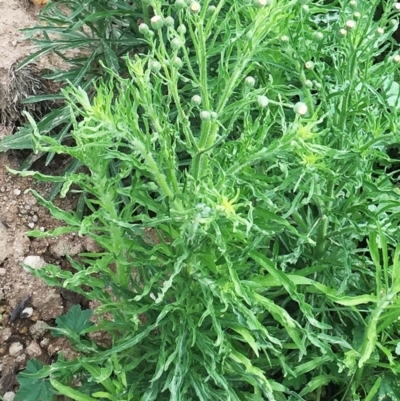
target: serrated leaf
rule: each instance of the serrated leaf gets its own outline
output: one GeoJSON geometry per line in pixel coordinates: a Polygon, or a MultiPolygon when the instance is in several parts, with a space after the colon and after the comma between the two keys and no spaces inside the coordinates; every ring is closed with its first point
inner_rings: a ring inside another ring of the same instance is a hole
{"type": "Polygon", "coordinates": [[[68,329],[75,333],[79,334],[87,328],[92,326],[93,324],[89,319],[93,313],[90,309],[84,310],[81,309],[80,305],[73,305],[66,315],[60,316],[56,319],[56,323],[58,328],[64,329],[68,329]]]}
{"type": "Polygon", "coordinates": [[[14,401],[52,401],[54,398],[54,392],[50,383],[47,379],[43,379],[33,378],[29,376],[37,373],[44,367],[42,363],[32,358],[27,364],[26,369],[17,376],[18,381],[20,385],[19,389],[17,392],[14,401]]]}

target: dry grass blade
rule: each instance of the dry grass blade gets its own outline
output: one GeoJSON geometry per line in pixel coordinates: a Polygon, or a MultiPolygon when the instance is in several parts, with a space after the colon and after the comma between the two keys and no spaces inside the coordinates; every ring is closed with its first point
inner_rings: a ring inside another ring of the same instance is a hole
{"type": "Polygon", "coordinates": [[[22,112],[26,111],[33,115],[35,118],[39,119],[51,110],[54,102],[44,101],[35,103],[23,104],[29,97],[54,93],[54,83],[51,83],[42,77],[42,72],[35,63],[30,64],[22,69],[17,70],[18,62],[16,62],[10,67],[4,87],[0,87],[0,125],[14,127],[26,121],[22,112]]]}

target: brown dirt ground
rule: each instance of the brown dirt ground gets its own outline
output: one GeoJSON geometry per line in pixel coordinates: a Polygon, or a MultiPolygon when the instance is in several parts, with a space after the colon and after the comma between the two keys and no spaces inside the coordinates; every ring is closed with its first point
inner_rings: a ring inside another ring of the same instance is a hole
{"type": "MultiPolygon", "coordinates": [[[[53,239],[36,239],[26,237],[25,232],[34,228],[49,230],[61,224],[54,220],[44,208],[37,204],[36,199],[29,193],[24,193],[27,188],[34,188],[44,196],[50,192],[50,185],[37,183],[30,179],[22,178],[11,174],[7,171],[6,166],[16,169],[28,154],[28,152],[12,152],[0,153],[0,376],[0,396],[6,395],[5,399],[12,400],[17,387],[16,374],[23,369],[30,358],[36,358],[45,362],[51,361],[61,349],[66,354],[71,351],[63,338],[53,339],[43,327],[45,324],[53,325],[56,317],[64,313],[74,304],[80,303],[85,306],[85,302],[75,294],[56,288],[50,288],[22,268],[21,264],[27,256],[41,257],[40,262],[67,265],[65,254],[73,256],[81,252],[93,250],[94,245],[86,238],[68,235],[53,239]]],[[[31,42],[25,40],[19,29],[37,24],[36,16],[40,9],[25,0],[0,0],[0,91],[7,83],[8,72],[12,64],[28,55],[35,50],[31,42]]],[[[73,210],[76,200],[72,196],[55,203],[67,210],[73,210]]],[[[45,168],[53,172],[62,171],[60,160],[45,168]]],[[[54,67],[58,61],[49,56],[43,62],[46,67],[54,67]]],[[[8,128],[0,126],[0,137],[11,133],[8,128]]],[[[40,168],[40,162],[35,163],[35,168],[40,168]]]]}

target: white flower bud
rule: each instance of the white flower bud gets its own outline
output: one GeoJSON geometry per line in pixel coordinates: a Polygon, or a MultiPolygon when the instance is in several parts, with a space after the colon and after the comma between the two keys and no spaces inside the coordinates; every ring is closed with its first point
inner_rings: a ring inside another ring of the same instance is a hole
{"type": "Polygon", "coordinates": [[[353,30],[356,26],[356,22],[353,20],[350,20],[346,21],[345,25],[348,30],[353,30]]]}
{"type": "Polygon", "coordinates": [[[267,0],[255,0],[254,3],[255,7],[262,8],[268,5],[269,3],[269,1],[267,0]]]}
{"type": "Polygon", "coordinates": [[[207,111],[204,111],[204,110],[200,112],[200,118],[203,120],[207,121],[211,119],[211,113],[207,111]]]}
{"type": "Polygon", "coordinates": [[[350,7],[354,8],[353,9],[357,7],[357,1],[355,0],[351,0],[349,3],[350,7]]]}
{"type": "Polygon", "coordinates": [[[313,86],[313,84],[311,80],[305,80],[304,85],[310,88],[314,87],[313,86]]]}
{"type": "Polygon", "coordinates": [[[178,26],[177,31],[180,35],[184,35],[187,31],[186,26],[183,24],[182,24],[178,26]]]}
{"type": "Polygon", "coordinates": [[[144,35],[148,34],[150,30],[150,29],[148,25],[144,23],[141,23],[138,28],[139,32],[144,35]]]}
{"type": "Polygon", "coordinates": [[[202,101],[202,99],[200,95],[195,95],[193,96],[192,96],[191,100],[192,104],[196,105],[200,105],[202,101]]]}
{"type": "Polygon", "coordinates": [[[150,21],[153,29],[160,29],[164,26],[164,22],[162,18],[160,16],[156,15],[152,17],[150,21]]]}
{"type": "Polygon", "coordinates": [[[161,65],[158,61],[154,60],[150,63],[150,68],[153,72],[158,73],[161,69],[162,66],[161,65]]]}
{"type": "Polygon", "coordinates": [[[396,11],[400,11],[400,2],[396,2],[393,6],[393,7],[396,11]]]}
{"type": "Polygon", "coordinates": [[[179,9],[181,9],[185,7],[186,7],[186,3],[185,0],[175,0],[175,7],[179,9]]]}
{"type": "Polygon", "coordinates": [[[304,65],[304,66],[307,70],[311,70],[314,69],[314,63],[311,61],[307,61],[304,65]]]}
{"type": "Polygon", "coordinates": [[[324,38],[324,36],[322,32],[317,31],[313,33],[313,36],[314,40],[318,41],[322,41],[324,38]]]}
{"type": "Polygon", "coordinates": [[[181,58],[179,57],[174,57],[173,61],[173,65],[177,68],[179,69],[183,66],[183,62],[181,58]]]}
{"type": "Polygon", "coordinates": [[[308,14],[310,11],[309,6],[307,4],[303,4],[301,7],[302,12],[306,14],[308,14]]]}
{"type": "Polygon", "coordinates": [[[211,120],[216,120],[218,118],[218,114],[214,111],[212,111],[211,113],[210,111],[210,116],[211,120]]]}
{"type": "Polygon", "coordinates": [[[393,56],[392,59],[395,63],[400,63],[400,55],[397,54],[393,56]]]}
{"type": "Polygon", "coordinates": [[[376,31],[379,36],[380,34],[380,36],[384,34],[384,29],[380,27],[378,27],[376,31]]]}
{"type": "Polygon", "coordinates": [[[282,37],[280,38],[282,42],[288,42],[289,41],[289,37],[286,35],[282,35],[284,36],[280,36],[282,37]]]}
{"type": "Polygon", "coordinates": [[[268,97],[264,96],[259,96],[258,95],[257,100],[259,107],[264,108],[268,106],[269,102],[269,101],[268,97]]]}
{"type": "Polygon", "coordinates": [[[216,6],[212,5],[210,5],[207,9],[207,14],[209,14],[210,15],[214,13],[216,9],[216,6]]]}
{"type": "Polygon", "coordinates": [[[199,13],[201,9],[201,7],[200,3],[199,3],[195,1],[191,2],[191,3],[189,7],[191,11],[191,12],[195,13],[199,13]]]}
{"type": "Polygon", "coordinates": [[[167,16],[164,21],[165,25],[168,27],[173,27],[175,22],[173,17],[169,16],[167,16]]]}
{"type": "Polygon", "coordinates": [[[245,78],[245,82],[246,86],[248,86],[250,88],[255,86],[255,79],[251,76],[249,76],[245,78]]]}
{"type": "Polygon", "coordinates": [[[361,13],[357,11],[353,13],[354,20],[355,19],[360,19],[361,17],[361,13]]]}
{"type": "Polygon", "coordinates": [[[312,82],[314,87],[318,90],[320,90],[322,88],[322,84],[319,82],[315,80],[313,81],[312,82]]]}
{"type": "Polygon", "coordinates": [[[308,110],[308,108],[306,104],[302,102],[299,102],[294,105],[293,109],[295,112],[297,114],[301,116],[307,114],[308,110]]]}
{"type": "Polygon", "coordinates": [[[171,42],[171,46],[173,50],[178,50],[183,46],[183,42],[182,41],[179,37],[175,37],[171,42]]]}
{"type": "Polygon", "coordinates": [[[346,29],[342,28],[338,31],[338,32],[341,37],[345,37],[347,34],[347,33],[346,29]]]}

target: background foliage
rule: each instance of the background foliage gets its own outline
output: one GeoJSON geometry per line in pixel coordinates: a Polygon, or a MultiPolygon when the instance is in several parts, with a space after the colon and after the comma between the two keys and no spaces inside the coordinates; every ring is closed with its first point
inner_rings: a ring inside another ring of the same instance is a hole
{"type": "MultiPolygon", "coordinates": [[[[75,309],[58,321],[54,334],[67,336],[81,357],[69,362],[61,356],[51,367],[32,361],[20,376],[21,389],[16,399],[25,399],[27,386],[41,383],[35,400],[61,394],[75,400],[369,400],[398,399],[399,257],[399,195],[395,157],[398,141],[399,57],[390,35],[397,28],[396,9],[391,2],[315,2],[295,1],[188,3],[178,0],[173,4],[149,1],[148,15],[136,10],[125,13],[132,22],[141,17],[147,25],[130,24],[125,39],[146,44],[134,55],[118,41],[105,41],[105,35],[124,15],[121,10],[129,3],[113,2],[98,14],[90,12],[91,2],[70,3],[80,27],[93,22],[108,27],[88,46],[89,56],[77,70],[82,77],[92,72],[90,57],[98,58],[97,78],[86,85],[76,78],[63,92],[65,117],[71,121],[62,132],[74,139],[68,146],[31,118],[30,139],[35,152],[71,155],[77,168],[58,178],[29,170],[19,174],[57,183],[64,197],[75,183],[85,198],[85,213],[67,213],[36,193],[38,200],[67,225],[49,233],[29,232],[32,236],[57,235],[67,231],[91,236],[104,250],[72,261],[73,272],[52,265],[35,272],[52,285],[62,285],[102,304],[95,312],[99,324],[89,324],[88,312],[75,309]],[[91,340],[86,334],[103,329],[112,345],[108,347],[91,340]],[[89,46],[101,42],[100,53],[89,46]],[[113,44],[116,58],[107,53],[113,44]]],[[[43,12],[47,19],[57,8],[56,4],[43,12]]]]}

